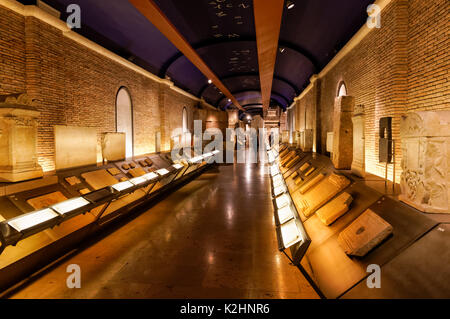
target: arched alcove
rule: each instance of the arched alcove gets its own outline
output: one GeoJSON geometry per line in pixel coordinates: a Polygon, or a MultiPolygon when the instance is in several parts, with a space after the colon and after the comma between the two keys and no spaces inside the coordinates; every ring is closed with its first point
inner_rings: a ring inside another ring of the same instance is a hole
{"type": "Polygon", "coordinates": [[[118,91],[116,97],[116,132],[122,132],[126,134],[126,156],[129,157],[133,156],[133,113],[132,100],[129,92],[127,88],[121,87],[118,91]]]}
{"type": "Polygon", "coordinates": [[[337,96],[339,97],[343,96],[347,96],[348,95],[347,92],[347,88],[344,81],[341,81],[338,85],[337,96]]]}

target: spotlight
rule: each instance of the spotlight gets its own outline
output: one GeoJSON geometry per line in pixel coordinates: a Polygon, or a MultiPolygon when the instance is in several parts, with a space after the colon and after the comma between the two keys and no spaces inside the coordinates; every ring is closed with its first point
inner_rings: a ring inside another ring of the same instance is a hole
{"type": "Polygon", "coordinates": [[[228,99],[228,102],[231,102],[231,99],[228,99]]]}
{"type": "Polygon", "coordinates": [[[288,10],[292,9],[293,7],[294,9],[295,3],[291,1],[287,1],[286,6],[288,10]]]}
{"type": "Polygon", "coordinates": [[[212,82],[212,80],[210,78],[208,81],[208,84],[211,84],[212,82]]]}

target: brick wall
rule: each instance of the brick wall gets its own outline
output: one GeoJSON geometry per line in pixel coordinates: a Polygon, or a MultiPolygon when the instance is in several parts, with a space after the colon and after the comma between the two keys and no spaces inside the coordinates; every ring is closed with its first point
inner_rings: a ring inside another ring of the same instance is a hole
{"type": "MultiPolygon", "coordinates": [[[[155,151],[155,134],[161,132],[161,150],[168,150],[170,146],[170,138],[172,130],[182,126],[182,111],[185,106],[188,111],[189,128],[193,129],[194,113],[199,102],[171,89],[168,84],[156,82],[152,79],[106,57],[63,35],[62,31],[34,17],[24,17],[0,5],[0,94],[21,93],[25,92],[36,101],[36,105],[41,112],[38,129],[38,150],[39,162],[47,172],[54,170],[54,140],[53,125],[65,125],[95,127],[99,134],[103,132],[111,132],[116,130],[115,113],[115,103],[116,95],[120,87],[125,86],[131,94],[133,108],[134,132],[134,154],[138,155],[155,151]]],[[[208,127],[219,127],[223,129],[227,127],[227,113],[205,109],[198,113],[197,118],[208,122],[208,127]]],[[[101,151],[99,143],[98,154],[99,160],[101,151]]]]}
{"type": "MultiPolygon", "coordinates": [[[[374,29],[355,47],[315,83],[313,88],[296,103],[296,127],[304,127],[304,121],[301,117],[308,105],[313,105],[314,101],[312,97],[315,93],[318,101],[317,109],[318,115],[317,150],[325,154],[326,135],[333,130],[332,116],[339,83],[344,80],[347,88],[347,94],[355,97],[356,105],[364,105],[366,118],[365,131],[366,171],[384,177],[385,165],[378,162],[378,142],[379,118],[387,116],[393,116],[393,137],[396,141],[396,181],[399,182],[401,157],[401,147],[399,129],[401,115],[410,110],[449,108],[448,53],[448,35],[449,29],[448,4],[447,0],[420,1],[394,0],[381,12],[381,29],[374,29]]],[[[392,165],[389,166],[389,176],[392,180],[392,165]]]]}

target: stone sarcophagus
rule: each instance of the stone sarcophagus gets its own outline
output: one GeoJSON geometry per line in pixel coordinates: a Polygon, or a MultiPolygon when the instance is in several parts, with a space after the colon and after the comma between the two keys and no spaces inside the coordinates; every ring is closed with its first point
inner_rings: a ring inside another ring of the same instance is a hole
{"type": "Polygon", "coordinates": [[[450,110],[443,111],[428,111],[409,113],[402,117],[400,131],[402,147],[402,172],[400,184],[401,190],[400,200],[422,211],[430,213],[450,213],[449,205],[450,191],[450,110]]]}
{"type": "Polygon", "coordinates": [[[24,94],[0,95],[0,182],[18,182],[38,178],[43,176],[43,172],[41,167],[38,163],[37,152],[37,119],[40,113],[33,105],[32,101],[24,94]]]}

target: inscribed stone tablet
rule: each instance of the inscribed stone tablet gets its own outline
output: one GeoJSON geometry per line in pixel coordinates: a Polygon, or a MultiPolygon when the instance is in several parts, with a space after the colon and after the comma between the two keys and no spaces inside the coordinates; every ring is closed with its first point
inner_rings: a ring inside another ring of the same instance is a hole
{"type": "Polygon", "coordinates": [[[27,200],[27,203],[31,206],[36,210],[42,209],[64,201],[68,199],[61,192],[57,191],[52,193],[47,194],[27,200]]]}
{"type": "Polygon", "coordinates": [[[366,255],[371,250],[379,244],[393,232],[393,227],[378,215],[369,209],[368,209],[339,234],[338,241],[341,247],[342,247],[346,254],[361,257],[366,255]]]}

